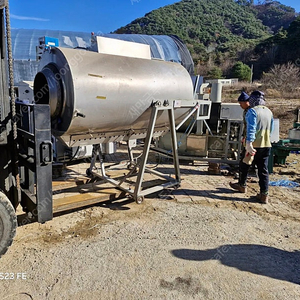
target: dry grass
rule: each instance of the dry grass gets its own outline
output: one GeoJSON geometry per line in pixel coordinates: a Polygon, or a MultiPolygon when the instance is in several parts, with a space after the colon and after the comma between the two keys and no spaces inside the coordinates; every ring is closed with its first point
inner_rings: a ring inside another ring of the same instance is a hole
{"type": "Polygon", "coordinates": [[[296,119],[296,111],[300,106],[300,91],[295,91],[292,93],[288,93],[284,91],[280,90],[272,89],[268,89],[264,90],[263,86],[262,86],[257,83],[251,84],[242,82],[232,86],[227,86],[223,87],[222,94],[222,101],[226,103],[231,102],[236,102],[239,95],[243,91],[250,93],[254,90],[259,89],[265,92],[266,99],[267,105],[273,112],[274,118],[279,119],[280,127],[280,138],[283,139],[287,138],[289,130],[293,127],[293,124],[296,119]]]}
{"type": "Polygon", "coordinates": [[[239,82],[231,86],[223,86],[222,91],[222,101],[226,103],[231,102],[236,102],[238,98],[242,91],[244,91],[249,94],[253,91],[258,89],[259,88],[259,84],[257,83],[239,82]]]}

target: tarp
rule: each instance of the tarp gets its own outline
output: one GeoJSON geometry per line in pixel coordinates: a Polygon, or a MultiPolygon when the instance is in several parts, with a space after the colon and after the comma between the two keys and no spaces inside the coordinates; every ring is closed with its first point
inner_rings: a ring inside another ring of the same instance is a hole
{"type": "MultiPolygon", "coordinates": [[[[14,29],[11,30],[12,42],[12,49],[14,62],[15,84],[22,80],[31,81],[34,79],[38,65],[36,61],[36,48],[39,43],[39,38],[45,36],[56,38],[58,38],[60,47],[75,48],[82,48],[91,49],[91,33],[66,31],[48,30],[14,29]]],[[[121,34],[101,34],[101,36],[117,39],[131,41],[150,45],[152,59],[153,58],[161,59],[167,61],[171,61],[182,64],[186,68],[190,75],[194,75],[194,65],[190,54],[184,43],[177,36],[157,35],[121,34]]]]}

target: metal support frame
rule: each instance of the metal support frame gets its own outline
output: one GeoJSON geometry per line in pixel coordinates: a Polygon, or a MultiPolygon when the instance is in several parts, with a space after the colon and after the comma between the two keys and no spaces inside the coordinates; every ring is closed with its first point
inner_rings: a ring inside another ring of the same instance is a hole
{"type": "MultiPolygon", "coordinates": [[[[202,157],[195,155],[179,155],[179,159],[183,160],[198,161],[205,161],[215,163],[238,164],[239,162],[239,158],[241,151],[242,143],[241,145],[241,140],[243,125],[242,121],[238,120],[228,120],[227,125],[226,139],[224,145],[224,157],[220,158],[208,157],[202,157]],[[235,140],[230,140],[232,123],[236,123],[239,127],[237,135],[235,136],[235,140]],[[229,153],[229,149],[231,145],[236,145],[237,149],[237,155],[235,159],[231,159],[228,157],[229,153]]],[[[151,150],[160,154],[167,157],[170,157],[170,151],[161,148],[155,147],[151,147],[151,150]]],[[[212,136],[213,136],[212,132],[211,132],[209,127],[205,121],[206,120],[203,120],[207,126],[208,129],[212,136]]]]}
{"type": "Polygon", "coordinates": [[[53,154],[51,138],[51,131],[50,108],[48,105],[40,105],[17,103],[18,118],[18,141],[20,146],[19,153],[19,163],[21,170],[21,204],[24,210],[31,214],[39,223],[43,223],[53,218],[52,180],[52,168],[53,154]]]}
{"type": "Polygon", "coordinates": [[[128,140],[127,142],[127,146],[129,161],[129,167],[133,167],[135,164],[135,158],[134,158],[132,149],[135,147],[136,147],[137,142],[135,138],[134,140],[128,140]]]}
{"type": "Polygon", "coordinates": [[[225,159],[226,161],[230,161],[228,157],[229,149],[230,145],[237,145],[238,147],[238,153],[236,161],[239,161],[239,156],[241,152],[241,147],[242,145],[241,141],[243,126],[243,122],[239,120],[228,120],[227,127],[227,134],[225,146],[225,159]],[[230,141],[230,132],[232,124],[233,123],[237,123],[239,127],[238,133],[237,140],[233,141],[230,141]]]}
{"type": "Polygon", "coordinates": [[[191,117],[194,113],[195,112],[199,109],[199,105],[198,102],[195,106],[189,113],[180,123],[180,124],[177,125],[175,129],[177,130],[191,117]]]}
{"type": "Polygon", "coordinates": [[[134,162],[130,147],[129,146],[130,164],[134,164],[134,166],[127,175],[126,175],[120,180],[116,180],[108,177],[105,172],[104,164],[101,153],[101,148],[95,145],[95,157],[93,157],[90,167],[87,171],[88,174],[91,174],[102,179],[107,182],[131,195],[137,203],[142,203],[146,195],[157,192],[169,187],[178,187],[180,184],[180,173],[178,151],[175,123],[174,110],[174,102],[170,102],[172,104],[165,106],[158,103],[154,103],[151,108],[151,115],[143,149],[141,161],[138,165],[134,162]],[[173,178],[162,173],[148,168],[146,166],[150,150],[150,148],[154,132],[156,120],[158,115],[158,111],[167,111],[172,141],[172,148],[175,178],[173,178]],[[151,173],[168,181],[168,182],[150,188],[142,189],[142,185],[145,172],[151,173]],[[137,181],[136,179],[134,190],[123,186],[122,185],[128,177],[134,176],[132,175],[137,175],[137,181]],[[93,171],[94,166],[96,159],[96,155],[99,155],[99,157],[101,168],[101,175],[93,171]]]}

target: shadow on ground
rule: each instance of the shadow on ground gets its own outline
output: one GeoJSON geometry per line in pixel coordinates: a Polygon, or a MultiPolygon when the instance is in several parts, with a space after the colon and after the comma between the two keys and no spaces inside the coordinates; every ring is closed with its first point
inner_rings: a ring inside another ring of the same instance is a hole
{"type": "Polygon", "coordinates": [[[174,256],[181,259],[196,261],[219,260],[224,265],[236,268],[239,270],[276,279],[290,282],[296,284],[300,284],[300,251],[296,250],[291,252],[263,245],[247,244],[230,244],[228,245],[224,245],[214,249],[201,250],[183,249],[178,249],[171,251],[174,256]]]}
{"type": "Polygon", "coordinates": [[[218,188],[211,190],[203,190],[193,189],[195,190],[182,188],[172,192],[175,196],[179,195],[198,196],[203,196],[203,194],[206,198],[210,198],[215,200],[232,201],[240,201],[254,203],[258,202],[255,195],[248,196],[248,193],[247,195],[239,193],[229,188],[218,188]]]}
{"type": "MultiPolygon", "coordinates": [[[[181,174],[194,175],[203,175],[207,176],[208,175],[207,171],[203,170],[196,166],[192,169],[191,168],[187,169],[186,169],[181,166],[180,167],[180,172],[181,174]]],[[[160,167],[158,167],[154,169],[156,170],[156,171],[167,174],[174,174],[174,168],[160,167]]]]}

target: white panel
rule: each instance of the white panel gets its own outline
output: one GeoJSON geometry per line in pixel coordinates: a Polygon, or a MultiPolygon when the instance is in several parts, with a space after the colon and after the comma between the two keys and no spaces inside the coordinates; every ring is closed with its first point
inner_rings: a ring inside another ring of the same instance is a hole
{"type": "Polygon", "coordinates": [[[279,127],[280,129],[279,119],[274,119],[273,121],[274,127],[270,137],[272,143],[275,142],[277,143],[280,139],[279,136],[279,127]]]}
{"type": "Polygon", "coordinates": [[[222,103],[221,106],[220,115],[220,119],[223,120],[243,120],[243,110],[238,103],[222,103]]]}
{"type": "Polygon", "coordinates": [[[98,53],[114,55],[130,57],[146,59],[151,59],[151,55],[150,46],[148,45],[132,42],[114,39],[103,37],[97,36],[97,46],[98,53]]]}

